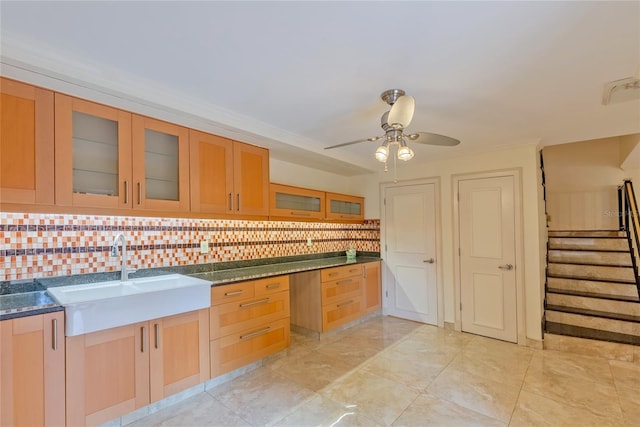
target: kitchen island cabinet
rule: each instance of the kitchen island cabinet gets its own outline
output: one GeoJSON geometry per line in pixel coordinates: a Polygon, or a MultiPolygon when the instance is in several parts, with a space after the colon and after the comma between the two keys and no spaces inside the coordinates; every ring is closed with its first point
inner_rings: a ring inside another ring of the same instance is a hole
{"type": "Polygon", "coordinates": [[[210,310],[210,336],[211,376],[215,377],[238,368],[287,348],[290,342],[290,320],[289,277],[285,275],[270,278],[212,287],[211,294],[212,306],[210,310]]]}
{"type": "Polygon", "coordinates": [[[54,425],[61,426],[65,424],[65,351],[64,328],[64,311],[35,315],[0,321],[0,426],[31,426],[54,425]]]}
{"type": "Polygon", "coordinates": [[[79,426],[100,424],[137,409],[208,379],[208,309],[201,310],[76,336],[67,337],[67,425],[79,426]]]}

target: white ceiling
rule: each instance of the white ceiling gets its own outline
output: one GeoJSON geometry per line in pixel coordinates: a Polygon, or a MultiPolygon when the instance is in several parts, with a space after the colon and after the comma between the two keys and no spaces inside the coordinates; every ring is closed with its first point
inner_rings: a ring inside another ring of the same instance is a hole
{"type": "Polygon", "coordinates": [[[202,126],[222,134],[269,147],[273,157],[347,175],[381,169],[372,156],[376,145],[369,143],[326,151],[325,146],[381,134],[379,118],[389,107],[378,97],[385,89],[400,88],[416,98],[416,112],[409,131],[427,131],[451,136],[463,141],[457,148],[413,146],[417,156],[411,162],[537,141],[545,145],[608,137],[640,132],[640,99],[602,106],[602,89],[605,82],[638,75],[640,68],[640,2],[257,2],[0,2],[3,75],[29,70],[160,108],[182,110],[201,120],[202,126]]]}

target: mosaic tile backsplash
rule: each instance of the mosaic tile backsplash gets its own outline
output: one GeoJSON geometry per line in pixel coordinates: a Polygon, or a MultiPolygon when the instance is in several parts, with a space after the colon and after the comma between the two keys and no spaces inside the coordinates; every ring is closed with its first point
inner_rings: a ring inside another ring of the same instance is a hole
{"type": "Polygon", "coordinates": [[[351,245],[359,251],[380,252],[380,220],[367,220],[362,224],[320,223],[302,222],[130,217],[47,214],[0,213],[0,265],[2,269],[0,281],[115,271],[120,269],[120,257],[110,256],[111,245],[116,233],[124,233],[127,238],[129,266],[134,269],[187,265],[342,251],[351,245]],[[200,253],[200,244],[205,241],[209,243],[209,253],[200,253]],[[312,246],[307,246],[308,237],[312,240],[312,246]]]}

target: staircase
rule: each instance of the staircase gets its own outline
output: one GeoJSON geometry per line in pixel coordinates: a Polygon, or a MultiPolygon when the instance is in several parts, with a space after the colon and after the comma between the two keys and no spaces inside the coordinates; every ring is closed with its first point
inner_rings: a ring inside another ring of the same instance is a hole
{"type": "Polygon", "coordinates": [[[549,333],[629,344],[640,345],[640,301],[636,279],[637,273],[626,231],[549,231],[544,331],[549,333]]]}

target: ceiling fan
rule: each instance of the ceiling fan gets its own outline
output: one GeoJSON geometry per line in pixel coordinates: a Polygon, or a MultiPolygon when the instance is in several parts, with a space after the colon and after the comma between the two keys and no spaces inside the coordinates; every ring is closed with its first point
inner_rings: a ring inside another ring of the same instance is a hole
{"type": "Polygon", "coordinates": [[[400,89],[385,90],[381,95],[381,99],[391,106],[391,109],[383,114],[381,120],[381,125],[385,135],[366,138],[330,146],[324,149],[332,149],[364,142],[373,142],[384,139],[383,143],[376,149],[375,156],[377,160],[386,164],[390,152],[389,148],[395,146],[397,150],[396,157],[401,160],[407,161],[414,157],[413,150],[407,145],[407,141],[429,145],[444,146],[455,146],[459,144],[459,140],[447,136],[425,132],[408,133],[405,128],[409,126],[413,117],[415,106],[414,97],[405,95],[405,91],[400,89]]]}

